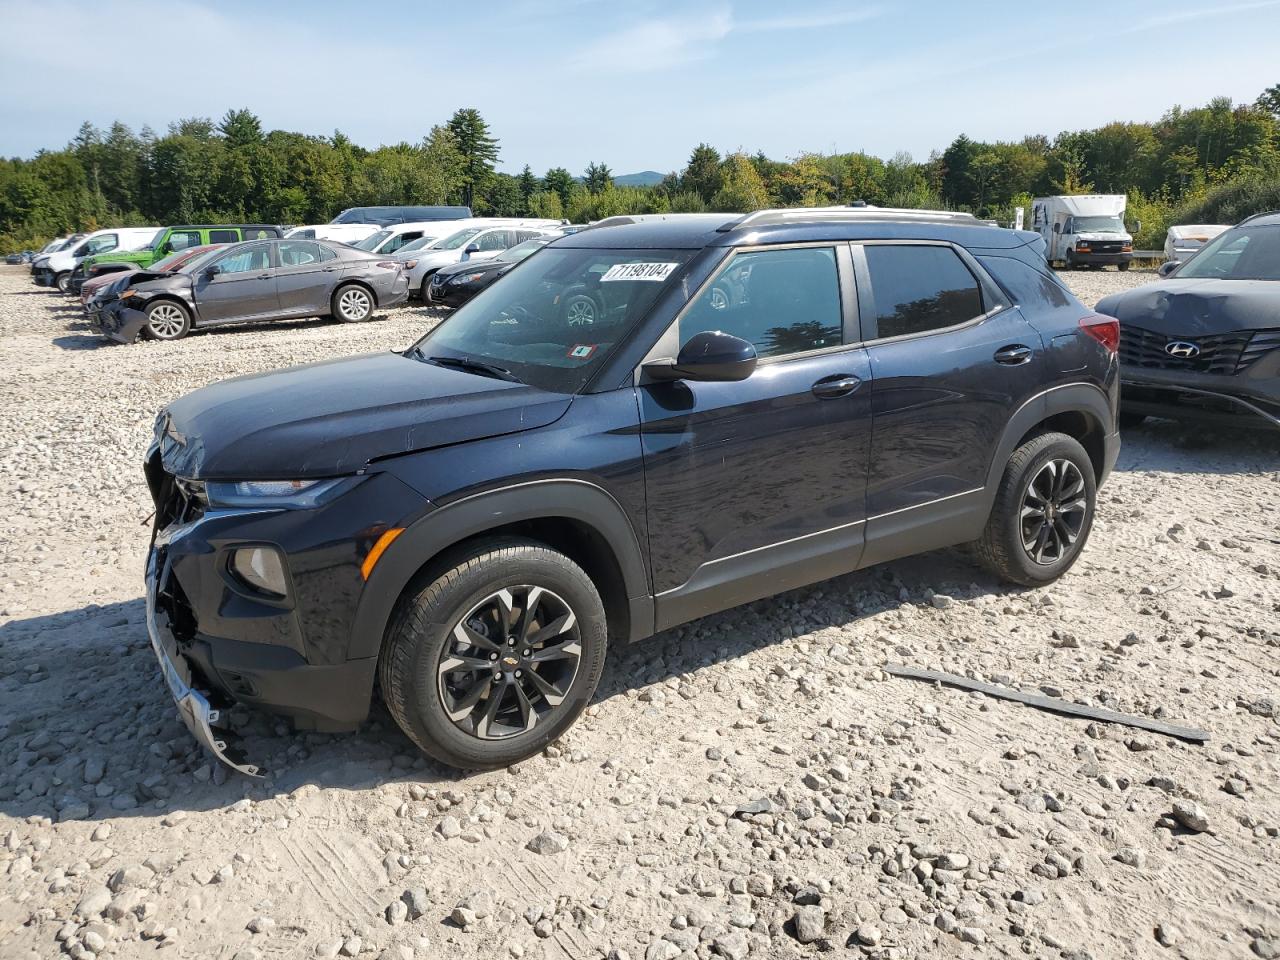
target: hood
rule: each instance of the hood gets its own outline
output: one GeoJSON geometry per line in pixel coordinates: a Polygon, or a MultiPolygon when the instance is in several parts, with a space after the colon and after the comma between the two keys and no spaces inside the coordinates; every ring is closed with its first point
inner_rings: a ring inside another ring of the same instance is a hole
{"type": "Polygon", "coordinates": [[[1128,324],[1155,332],[1188,337],[1222,334],[1235,331],[1280,328],[1280,282],[1256,280],[1184,279],[1171,278],[1107,297],[1098,302],[1096,310],[1128,324]]]}
{"type": "Polygon", "coordinates": [[[169,472],[192,479],[302,479],[354,473],[373,460],[463,442],[539,428],[554,422],[569,408],[572,397],[461,371],[448,369],[394,353],[380,353],[227,380],[195,391],[168,405],[156,421],[164,465],[169,472]]]}
{"type": "Polygon", "coordinates": [[[437,275],[444,277],[470,273],[495,271],[513,267],[514,263],[492,259],[487,260],[473,260],[455,263],[442,267],[437,271],[437,275]]]}

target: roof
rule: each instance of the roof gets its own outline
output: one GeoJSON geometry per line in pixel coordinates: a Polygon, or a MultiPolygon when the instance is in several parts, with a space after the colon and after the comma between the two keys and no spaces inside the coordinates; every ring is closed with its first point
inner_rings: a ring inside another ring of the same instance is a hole
{"type": "Polygon", "coordinates": [[[833,215],[829,208],[812,210],[813,217],[805,217],[805,210],[788,211],[789,217],[744,218],[742,214],[670,214],[628,218],[611,218],[582,231],[557,239],[554,246],[567,248],[696,249],[747,245],[832,240],[890,239],[948,240],[963,246],[990,249],[1010,249],[1037,241],[1037,234],[988,226],[972,218],[900,218],[890,211],[858,212],[856,208],[844,216],[833,215]],[[625,219],[632,222],[610,224],[625,219]]]}
{"type": "Polygon", "coordinates": [[[1280,225],[1280,211],[1270,211],[1256,214],[1246,218],[1236,225],[1239,226],[1247,223],[1252,225],[1271,226],[1280,225]]]}

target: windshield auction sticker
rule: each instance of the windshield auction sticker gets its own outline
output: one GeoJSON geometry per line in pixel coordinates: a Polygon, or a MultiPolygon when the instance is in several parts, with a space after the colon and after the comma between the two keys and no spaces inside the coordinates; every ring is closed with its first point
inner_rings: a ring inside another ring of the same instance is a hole
{"type": "Polygon", "coordinates": [[[620,281],[664,281],[674,270],[679,265],[675,263],[656,263],[635,262],[616,264],[601,276],[601,282],[620,281]]]}
{"type": "Polygon", "coordinates": [[[591,344],[592,345],[579,344],[573,346],[567,354],[569,358],[582,360],[589,359],[595,352],[597,345],[591,344]]]}

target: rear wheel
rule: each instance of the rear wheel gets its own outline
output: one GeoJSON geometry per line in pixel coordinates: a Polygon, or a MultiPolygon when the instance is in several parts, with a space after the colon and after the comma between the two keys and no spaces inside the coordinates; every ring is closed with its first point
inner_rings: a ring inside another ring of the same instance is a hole
{"type": "Polygon", "coordinates": [[[181,305],[171,301],[160,301],[150,305],[146,310],[147,321],[144,330],[148,338],[165,341],[177,340],[184,337],[191,331],[191,314],[181,305]]]}
{"type": "Polygon", "coordinates": [[[599,308],[595,300],[587,294],[574,294],[565,299],[563,307],[563,316],[568,326],[588,326],[594,324],[599,315],[599,308]]]}
{"type": "Polygon", "coordinates": [[[1130,262],[1121,262],[1117,264],[1118,271],[1123,272],[1127,272],[1130,268],[1130,262]]]}
{"type": "Polygon", "coordinates": [[[977,555],[986,567],[1005,580],[1026,586],[1039,586],[1056,580],[1072,566],[1087,541],[1095,510],[1096,484],[1091,460],[1078,441],[1062,433],[1045,433],[1026,442],[1014,452],[1007,465],[983,536],[975,543],[977,555]]]}
{"type": "Polygon", "coordinates": [[[331,311],[333,316],[342,322],[353,323],[367,320],[374,310],[373,297],[366,288],[356,284],[347,284],[337,289],[331,299],[331,311]]]}
{"type": "Polygon", "coordinates": [[[449,765],[466,769],[498,768],[535,754],[564,733],[585,708],[599,681],[605,659],[607,631],[604,607],[592,580],[571,559],[545,546],[529,541],[491,541],[475,544],[425,587],[412,588],[401,601],[385,639],[379,665],[379,679],[387,706],[401,728],[424,752],[449,765]]]}

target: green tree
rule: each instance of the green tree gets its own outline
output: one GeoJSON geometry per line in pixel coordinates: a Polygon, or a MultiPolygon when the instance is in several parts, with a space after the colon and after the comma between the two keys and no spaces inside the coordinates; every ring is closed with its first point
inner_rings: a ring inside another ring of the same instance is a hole
{"type": "Polygon", "coordinates": [[[264,138],[259,118],[246,108],[236,110],[228,110],[219,124],[218,130],[230,148],[240,148],[261,143],[264,138]]]}
{"type": "Polygon", "coordinates": [[[1256,102],[1256,107],[1272,115],[1276,120],[1280,121],[1280,84],[1276,84],[1264,90],[1259,96],[1256,102]]]}
{"type": "Polygon", "coordinates": [[[584,183],[587,190],[593,194],[598,194],[613,186],[613,178],[610,168],[602,163],[594,163],[589,163],[584,174],[584,183]]]}
{"type": "Polygon", "coordinates": [[[546,190],[553,191],[559,195],[562,206],[567,208],[575,186],[574,178],[568,170],[562,167],[556,167],[548,170],[543,177],[543,184],[546,190]]]}
{"type": "Polygon", "coordinates": [[[710,208],[717,211],[734,212],[748,212],[769,207],[769,196],[763,180],[750,158],[740,152],[727,156],[722,164],[721,179],[722,185],[710,202],[710,208]]]}
{"type": "Polygon", "coordinates": [[[682,191],[690,191],[699,195],[705,203],[710,203],[723,184],[720,167],[721,159],[718,151],[706,143],[701,143],[694,149],[680,179],[680,187],[682,191]]]}
{"type": "Polygon", "coordinates": [[[499,141],[491,135],[488,125],[475,108],[464,108],[456,111],[448,122],[448,129],[453,135],[457,149],[463,159],[462,190],[464,204],[470,205],[478,192],[482,191],[487,180],[493,173],[499,153],[499,141]]]}

